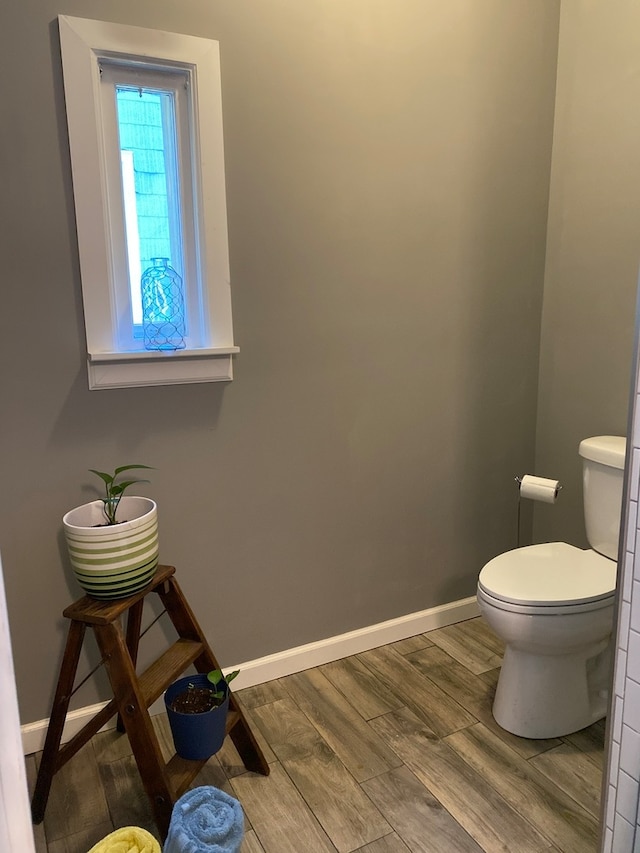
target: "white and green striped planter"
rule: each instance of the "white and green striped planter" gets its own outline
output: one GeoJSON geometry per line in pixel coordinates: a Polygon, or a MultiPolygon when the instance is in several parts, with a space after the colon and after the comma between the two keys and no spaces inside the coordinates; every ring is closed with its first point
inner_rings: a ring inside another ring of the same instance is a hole
{"type": "Polygon", "coordinates": [[[157,508],[155,502],[148,498],[136,496],[123,496],[118,507],[117,517],[125,520],[114,525],[106,525],[102,500],[97,500],[69,511],[63,518],[63,523],[71,565],[81,587],[91,596],[100,599],[116,599],[131,595],[142,589],[151,581],[158,563],[158,537],[157,508]]]}

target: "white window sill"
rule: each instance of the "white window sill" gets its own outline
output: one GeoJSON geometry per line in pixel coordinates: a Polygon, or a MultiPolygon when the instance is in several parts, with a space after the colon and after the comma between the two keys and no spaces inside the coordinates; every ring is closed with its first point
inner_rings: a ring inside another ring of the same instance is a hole
{"type": "Polygon", "coordinates": [[[110,352],[88,353],[89,386],[91,390],[109,388],[116,388],[223,381],[230,381],[233,377],[232,356],[240,351],[238,347],[228,347],[171,351],[110,352]]]}

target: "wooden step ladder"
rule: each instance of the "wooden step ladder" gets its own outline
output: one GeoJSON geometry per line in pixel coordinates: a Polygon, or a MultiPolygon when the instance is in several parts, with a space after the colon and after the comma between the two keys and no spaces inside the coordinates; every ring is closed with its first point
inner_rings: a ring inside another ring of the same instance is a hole
{"type": "MultiPolygon", "coordinates": [[[[85,596],[64,610],[63,615],[71,621],[32,802],[32,819],[37,824],[43,820],[54,775],[117,713],[119,730],[127,733],[143,784],[151,803],[156,823],[163,840],[167,833],[173,805],[199,772],[207,760],[189,761],[175,755],[165,764],[148,710],[170,684],[193,664],[199,673],[220,668],[175,578],[175,567],[159,566],[151,583],[142,591],[126,599],[102,601],[85,596]],[[111,684],[114,698],[70,740],[60,746],[82,646],[87,626],[93,629],[111,684]],[[179,638],[142,674],[136,675],[136,664],[145,597],[151,593],[158,594],[179,638]],[[127,612],[126,633],[124,637],[120,617],[127,612]]],[[[269,766],[231,690],[226,730],[248,770],[268,775],[269,766]]]]}

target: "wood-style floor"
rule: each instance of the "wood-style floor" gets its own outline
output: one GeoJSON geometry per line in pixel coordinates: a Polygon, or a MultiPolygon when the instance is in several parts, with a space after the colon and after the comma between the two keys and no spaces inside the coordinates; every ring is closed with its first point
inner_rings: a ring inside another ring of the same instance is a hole
{"type": "MultiPolygon", "coordinates": [[[[564,738],[540,741],[520,739],[501,730],[492,718],[491,707],[503,647],[480,617],[236,693],[271,765],[269,777],[246,773],[230,740],[197,777],[193,785],[216,785],[240,799],[246,815],[246,834],[241,853],[450,853],[533,853],[537,851],[596,853],[605,722],[564,738]]],[[[137,825],[157,834],[126,736],[111,731],[99,734],[55,776],[44,823],[34,828],[37,853],[83,853],[118,826],[137,825]]],[[[173,754],[166,716],[153,717],[164,749],[173,754]]],[[[26,757],[29,780],[33,786],[39,755],[26,757]]]]}

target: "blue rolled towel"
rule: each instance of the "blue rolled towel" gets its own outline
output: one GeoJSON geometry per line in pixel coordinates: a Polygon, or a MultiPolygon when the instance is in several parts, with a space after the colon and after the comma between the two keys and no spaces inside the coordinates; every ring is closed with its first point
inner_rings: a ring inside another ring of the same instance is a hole
{"type": "Polygon", "coordinates": [[[201,786],[185,793],[174,805],[163,853],[238,853],[242,844],[244,832],[244,817],[240,802],[214,786],[201,786]]]}

